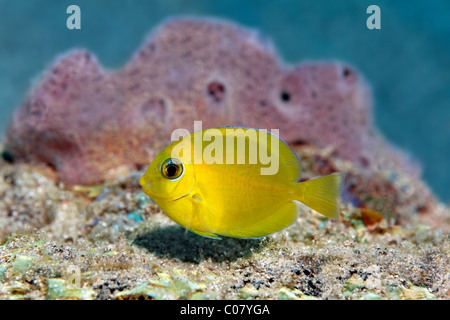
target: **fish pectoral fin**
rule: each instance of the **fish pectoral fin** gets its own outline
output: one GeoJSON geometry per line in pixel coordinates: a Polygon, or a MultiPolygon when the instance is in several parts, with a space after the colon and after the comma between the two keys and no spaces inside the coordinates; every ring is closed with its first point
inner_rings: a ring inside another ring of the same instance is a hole
{"type": "MultiPolygon", "coordinates": [[[[210,214],[212,211],[207,205],[202,194],[199,190],[192,190],[194,191],[189,195],[193,203],[194,216],[200,221],[200,225],[204,228],[209,228],[205,220],[205,215],[210,214]]],[[[201,236],[214,239],[222,239],[218,235],[212,232],[208,231],[202,231],[190,229],[188,225],[188,230],[201,236]]]]}
{"type": "MultiPolygon", "coordinates": [[[[292,224],[296,219],[298,215],[298,209],[297,205],[294,201],[290,201],[282,206],[277,210],[272,213],[260,221],[251,225],[242,227],[230,231],[222,234],[230,237],[247,238],[252,239],[261,238],[269,235],[284,229],[292,224]]],[[[256,213],[248,213],[251,214],[257,214],[256,213]]]]}
{"type": "Polygon", "coordinates": [[[191,198],[194,202],[199,203],[203,202],[203,198],[201,194],[197,192],[195,193],[193,193],[191,197],[191,198]]]}
{"type": "Polygon", "coordinates": [[[198,235],[209,238],[221,240],[221,238],[217,235],[213,233],[207,232],[198,231],[190,230],[191,231],[194,233],[196,233],[198,235]]]}

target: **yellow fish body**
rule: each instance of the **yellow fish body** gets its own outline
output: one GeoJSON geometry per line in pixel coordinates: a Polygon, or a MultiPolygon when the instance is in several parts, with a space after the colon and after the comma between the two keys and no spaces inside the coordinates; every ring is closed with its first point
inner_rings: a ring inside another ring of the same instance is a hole
{"type": "Polygon", "coordinates": [[[166,147],[153,161],[139,182],[143,189],[167,215],[180,225],[200,235],[213,238],[223,236],[241,238],[260,238],[281,230],[292,224],[298,216],[297,200],[327,217],[334,218],[339,217],[339,201],[341,178],[339,173],[299,183],[301,170],[299,157],[286,143],[276,136],[265,131],[246,128],[224,128],[207,129],[192,133],[166,147]],[[269,154],[273,163],[268,164],[269,154]]]}

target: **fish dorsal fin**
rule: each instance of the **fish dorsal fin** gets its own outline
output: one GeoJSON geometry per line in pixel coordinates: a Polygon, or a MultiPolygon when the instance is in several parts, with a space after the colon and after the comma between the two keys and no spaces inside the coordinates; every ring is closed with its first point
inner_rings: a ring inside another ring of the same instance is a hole
{"type": "Polygon", "coordinates": [[[280,143],[279,144],[279,170],[278,175],[282,178],[286,179],[286,181],[296,182],[300,182],[301,168],[301,163],[299,157],[296,152],[289,147],[283,140],[279,139],[280,143]]]}
{"type": "MultiPolygon", "coordinates": [[[[283,181],[296,182],[300,181],[301,167],[300,159],[297,154],[289,147],[287,143],[277,136],[270,132],[263,130],[248,128],[221,127],[219,128],[213,128],[220,130],[224,137],[230,134],[234,137],[236,141],[244,137],[248,139],[248,143],[254,143],[258,146],[257,155],[257,167],[260,167],[266,175],[275,175],[283,181]]],[[[251,159],[250,148],[247,144],[245,150],[245,161],[249,162],[251,159]]],[[[238,141],[233,147],[237,148],[238,141]]],[[[224,140],[224,144],[226,147],[226,143],[224,140]]],[[[237,163],[237,157],[235,153],[236,160],[237,163]]]]}

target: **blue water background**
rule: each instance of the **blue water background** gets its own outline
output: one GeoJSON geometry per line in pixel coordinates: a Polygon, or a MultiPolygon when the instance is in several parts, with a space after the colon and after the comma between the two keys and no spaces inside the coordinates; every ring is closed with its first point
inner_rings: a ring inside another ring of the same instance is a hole
{"type": "Polygon", "coordinates": [[[3,134],[13,110],[22,100],[26,92],[48,63],[57,55],[73,47],[85,47],[94,52],[107,68],[120,68],[141,44],[146,35],[163,20],[174,15],[192,15],[225,18],[259,30],[273,41],[283,61],[287,64],[294,64],[303,60],[339,59],[350,63],[358,68],[372,84],[375,100],[375,121],[377,126],[389,140],[406,150],[422,163],[424,170],[424,178],[443,201],[450,203],[450,172],[449,168],[450,148],[450,1],[378,1],[352,0],[346,1],[276,0],[200,0],[196,1],[182,0],[142,1],[110,0],[61,1],[39,0],[0,0],[0,136],[3,134]],[[81,7],[82,21],[82,30],[67,30],[66,25],[66,8],[73,3],[81,7]],[[373,3],[381,8],[381,30],[368,30],[366,26],[366,8],[373,3]]]}

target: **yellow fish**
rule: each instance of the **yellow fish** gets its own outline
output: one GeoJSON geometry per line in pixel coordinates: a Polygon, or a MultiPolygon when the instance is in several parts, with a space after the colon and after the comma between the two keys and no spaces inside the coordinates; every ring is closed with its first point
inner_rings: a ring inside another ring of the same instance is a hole
{"type": "Polygon", "coordinates": [[[168,146],[153,160],[145,174],[141,177],[139,182],[143,189],[168,216],[176,222],[191,231],[205,237],[216,238],[223,236],[239,238],[260,238],[281,230],[291,225],[298,217],[298,201],[329,218],[339,217],[339,199],[342,180],[341,175],[337,173],[303,182],[300,182],[301,165],[298,155],[282,140],[275,135],[263,130],[244,128],[223,127],[206,129],[189,134],[168,146]]]}

